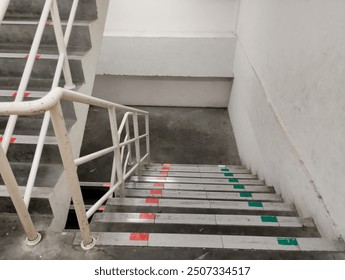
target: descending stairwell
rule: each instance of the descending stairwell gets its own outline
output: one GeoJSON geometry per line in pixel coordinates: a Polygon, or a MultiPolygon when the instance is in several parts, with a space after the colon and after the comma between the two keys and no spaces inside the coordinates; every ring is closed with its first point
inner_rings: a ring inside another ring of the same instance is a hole
{"type": "MultiPolygon", "coordinates": [[[[286,257],[295,258],[306,253],[323,254],[343,251],[345,247],[342,241],[325,239],[321,237],[312,219],[301,219],[292,204],[285,204],[280,195],[276,194],[274,188],[268,186],[242,166],[160,164],[153,164],[143,169],[140,176],[132,176],[125,186],[126,190],[126,198],[117,197],[108,199],[106,206],[93,216],[91,229],[97,237],[97,247],[110,247],[121,252],[126,252],[127,248],[135,248],[136,253],[146,249],[150,255],[140,254],[141,258],[153,259],[158,258],[173,259],[194,258],[193,249],[205,257],[209,254],[214,258],[258,258],[260,250],[266,254],[266,258],[281,258],[280,252],[295,253],[286,257]],[[250,252],[254,250],[258,253],[255,257],[250,252]]],[[[104,182],[97,183],[83,182],[84,193],[91,188],[106,189],[108,185],[104,182]]],[[[77,234],[74,244],[80,245],[80,234],[77,234]]]]}
{"type": "MultiPolygon", "coordinates": [[[[41,15],[45,0],[24,1],[20,0],[11,0],[3,21],[0,27],[0,102],[7,102],[14,101],[23,73],[41,15]]],[[[103,30],[105,18],[99,20],[99,16],[104,17],[107,2],[103,0],[104,4],[97,0],[84,0],[79,2],[67,50],[73,82],[76,86],[74,90],[89,94],[91,94],[94,77],[95,61],[100,45],[99,32],[103,30]]],[[[64,198],[60,195],[59,199],[52,201],[52,192],[58,183],[63,172],[60,155],[52,126],[50,125],[47,135],[29,207],[29,212],[35,215],[49,216],[49,224],[53,215],[52,203],[61,208],[65,200],[69,200],[69,193],[64,198]]],[[[24,194],[42,123],[43,115],[35,116],[19,116],[7,154],[22,194],[24,194]]],[[[33,69],[24,97],[24,101],[36,100],[46,95],[51,89],[59,55],[53,24],[50,15],[46,24],[33,69]]],[[[87,109],[76,109],[72,102],[62,102],[64,117],[69,132],[80,134],[77,130],[84,126],[87,113],[87,109]]],[[[15,212],[13,205],[0,177],[0,212],[4,215],[10,215],[15,212]]],[[[73,0],[58,0],[58,4],[62,28],[65,31],[70,14],[73,0]]],[[[7,124],[8,116],[0,116],[0,142],[7,124]]],[[[63,87],[65,82],[62,74],[59,85],[63,87]]],[[[66,210],[61,212],[61,217],[65,214],[66,210]]],[[[75,144],[76,151],[80,144],[75,144]]],[[[82,141],[76,138],[75,143],[82,141]]]]}

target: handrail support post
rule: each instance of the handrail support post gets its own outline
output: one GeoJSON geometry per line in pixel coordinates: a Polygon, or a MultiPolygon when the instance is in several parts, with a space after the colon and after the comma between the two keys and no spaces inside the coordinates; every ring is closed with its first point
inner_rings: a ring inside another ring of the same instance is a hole
{"type": "Polygon", "coordinates": [[[78,222],[81,233],[82,239],[81,247],[86,250],[93,248],[96,242],[95,238],[91,236],[89,224],[86,214],[85,210],[85,206],[81,191],[79,180],[77,174],[77,167],[74,162],[72,149],[70,141],[68,135],[60,102],[58,102],[55,106],[50,109],[51,119],[53,125],[57,140],[62,160],[63,165],[65,170],[70,191],[75,209],[78,222]]]}
{"type": "Polygon", "coordinates": [[[121,159],[120,142],[118,133],[118,129],[116,115],[115,107],[112,107],[108,109],[109,115],[110,125],[112,137],[113,145],[115,147],[114,152],[114,160],[113,165],[112,180],[115,175],[115,170],[116,168],[117,177],[121,184],[119,188],[119,193],[120,197],[124,197],[125,195],[124,183],[122,166],[121,159]]]}
{"type": "Polygon", "coordinates": [[[139,131],[138,120],[138,114],[139,113],[135,112],[133,114],[133,123],[134,131],[135,145],[136,161],[139,165],[140,166],[136,169],[135,174],[138,176],[140,176],[141,172],[141,164],[140,147],[139,131]]]}
{"type": "Polygon", "coordinates": [[[0,173],[2,177],[7,189],[15,208],[25,232],[27,236],[26,241],[27,245],[32,246],[38,244],[42,238],[40,233],[37,232],[31,218],[29,213],[23,200],[16,180],[4,150],[0,144],[0,173]]]}

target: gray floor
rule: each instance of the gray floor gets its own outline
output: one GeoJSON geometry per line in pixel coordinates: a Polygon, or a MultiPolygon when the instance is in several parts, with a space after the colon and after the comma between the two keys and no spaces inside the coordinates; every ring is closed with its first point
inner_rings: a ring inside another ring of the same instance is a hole
{"type": "MultiPolygon", "coordinates": [[[[136,107],[150,112],[150,130],[151,162],[156,163],[174,163],[197,164],[226,164],[241,165],[227,109],[201,108],[150,107],[136,107]]],[[[93,107],[90,107],[81,154],[83,155],[111,145],[111,138],[107,111],[93,107]],[[103,129],[98,129],[101,123],[103,129]]],[[[107,180],[111,170],[112,156],[109,155],[84,165],[79,168],[79,176],[82,181],[94,181],[107,180]]],[[[119,115],[118,122],[121,122],[121,115],[119,115]]]]}

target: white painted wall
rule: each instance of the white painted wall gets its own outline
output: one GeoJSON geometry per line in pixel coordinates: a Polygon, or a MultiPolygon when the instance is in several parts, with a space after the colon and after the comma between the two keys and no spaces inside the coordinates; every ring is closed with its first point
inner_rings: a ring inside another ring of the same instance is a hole
{"type": "Polygon", "coordinates": [[[238,29],[239,42],[237,46],[234,71],[235,80],[229,106],[229,110],[241,156],[244,163],[249,165],[270,183],[278,187],[286,199],[295,202],[297,209],[305,216],[313,216],[325,236],[345,236],[345,222],[343,215],[345,208],[345,163],[344,159],[345,149],[344,141],[345,131],[345,100],[344,96],[345,80],[345,32],[345,2],[340,0],[329,1],[317,0],[312,1],[302,0],[241,0],[238,29]]]}
{"type": "Polygon", "coordinates": [[[236,15],[237,0],[111,0],[109,8],[100,57],[97,69],[98,74],[93,95],[130,105],[181,106],[226,107],[228,103],[232,82],[229,78],[233,78],[233,66],[236,43],[236,37],[233,33],[236,15]],[[228,79],[220,82],[219,78],[228,79]]]}
{"type": "Polygon", "coordinates": [[[105,36],[130,36],[165,37],[170,36],[174,37],[187,36],[202,36],[202,34],[220,34],[222,35],[232,33],[235,19],[235,10],[236,0],[111,0],[108,13],[105,31],[105,36]]]}
{"type": "Polygon", "coordinates": [[[197,38],[175,37],[132,37],[104,36],[101,54],[97,69],[98,74],[122,75],[145,76],[201,77],[233,77],[233,63],[236,43],[236,39],[234,36],[226,38],[197,38]]]}
{"type": "Polygon", "coordinates": [[[236,5],[236,0],[112,0],[110,3],[100,58],[97,69],[97,74],[148,76],[202,77],[233,77],[232,69],[236,39],[232,31],[235,25],[236,5]]]}

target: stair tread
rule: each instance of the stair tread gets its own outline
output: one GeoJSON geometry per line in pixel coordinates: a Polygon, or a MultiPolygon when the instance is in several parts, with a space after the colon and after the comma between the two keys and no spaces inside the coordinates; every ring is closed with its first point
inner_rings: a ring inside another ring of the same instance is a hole
{"type": "MultiPolygon", "coordinates": [[[[252,186],[248,185],[221,185],[211,184],[209,185],[205,184],[199,185],[201,184],[181,184],[167,183],[163,184],[133,182],[125,184],[126,189],[151,189],[174,190],[180,190],[199,191],[203,191],[226,192],[239,192],[237,191],[246,192],[255,192],[270,193],[274,193],[274,188],[265,186],[256,185],[252,186]]],[[[98,185],[100,186],[104,185],[104,182],[102,185],[98,185]]],[[[91,186],[92,184],[88,185],[91,186]]]]}
{"type": "Polygon", "coordinates": [[[178,177],[199,178],[229,178],[248,179],[257,179],[257,175],[239,173],[229,172],[186,172],[178,171],[180,172],[174,171],[147,171],[145,170],[141,172],[142,177],[143,176],[156,177],[165,177],[163,176],[172,177],[178,177]]]}
{"type": "Polygon", "coordinates": [[[205,214],[174,213],[123,213],[106,212],[102,213],[96,213],[92,221],[94,223],[140,223],[163,224],[187,224],[210,225],[228,225],[247,226],[270,227],[303,227],[304,225],[302,219],[298,217],[272,216],[244,215],[205,214]]]}
{"type": "MultiPolygon", "coordinates": [[[[92,232],[97,238],[97,245],[102,246],[136,246],[161,247],[206,248],[232,249],[241,250],[263,250],[294,251],[329,251],[339,252],[345,249],[343,241],[320,238],[309,238],[301,237],[295,238],[251,236],[220,235],[196,234],[178,234],[156,233],[112,232],[92,232]]],[[[74,245],[79,245],[81,241],[81,234],[77,233],[74,241],[74,245]]]]}
{"type": "MultiPolygon", "coordinates": [[[[40,136],[30,135],[12,135],[11,139],[11,143],[14,144],[37,144],[39,137],[40,136]]],[[[57,145],[57,141],[55,136],[46,136],[45,139],[44,144],[47,145],[57,145]]],[[[2,135],[0,135],[1,143],[2,139],[2,135]]]]}
{"type": "Polygon", "coordinates": [[[230,192],[226,193],[220,192],[196,191],[174,190],[145,190],[125,189],[126,197],[155,197],[178,198],[184,198],[203,199],[226,200],[228,201],[231,200],[262,201],[280,201],[282,200],[280,195],[272,194],[261,193],[237,192],[230,192]]]}
{"type": "Polygon", "coordinates": [[[204,178],[194,178],[172,177],[162,177],[142,176],[132,176],[130,179],[131,182],[151,182],[172,183],[185,183],[206,184],[227,184],[236,183],[240,184],[257,185],[264,185],[264,181],[260,180],[252,179],[235,179],[237,178],[220,179],[214,178],[216,179],[204,178]]]}
{"type": "Polygon", "coordinates": [[[295,212],[294,206],[281,202],[261,202],[239,201],[223,201],[215,200],[179,199],[157,198],[145,199],[147,198],[108,198],[107,205],[135,206],[158,207],[166,207],[189,208],[216,209],[236,209],[241,210],[280,211],[295,212]]]}

